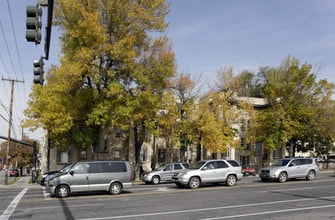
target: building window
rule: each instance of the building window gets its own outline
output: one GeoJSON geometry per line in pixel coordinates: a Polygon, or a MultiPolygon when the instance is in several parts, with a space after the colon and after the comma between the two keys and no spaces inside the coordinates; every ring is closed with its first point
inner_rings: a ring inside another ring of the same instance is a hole
{"type": "Polygon", "coordinates": [[[103,144],[103,152],[108,152],[109,146],[108,147],[109,143],[109,139],[107,138],[105,138],[103,144]]]}
{"type": "Polygon", "coordinates": [[[166,149],[159,149],[158,154],[158,159],[161,159],[159,160],[165,159],[166,155],[166,149]]]}
{"type": "Polygon", "coordinates": [[[80,159],[87,159],[87,151],[81,151],[80,154],[80,159]]]}
{"type": "Polygon", "coordinates": [[[242,137],[240,139],[240,143],[241,147],[245,148],[246,146],[246,138],[242,137]]]}
{"type": "Polygon", "coordinates": [[[277,148],[277,149],[273,151],[273,158],[277,159],[280,158],[281,158],[282,154],[282,148],[277,148]]]}
{"type": "Polygon", "coordinates": [[[72,161],[72,155],[71,150],[63,152],[58,151],[57,154],[57,163],[63,164],[64,163],[71,163],[72,161]]]}
{"type": "Polygon", "coordinates": [[[147,154],[147,150],[145,149],[146,150],[141,150],[140,153],[140,161],[141,163],[145,163],[146,161],[147,154]]]}
{"type": "Polygon", "coordinates": [[[243,166],[245,165],[249,165],[250,163],[250,157],[248,156],[240,156],[240,161],[243,166]]]}
{"type": "Polygon", "coordinates": [[[120,159],[120,150],[115,150],[114,153],[114,159],[116,160],[120,159]]]}

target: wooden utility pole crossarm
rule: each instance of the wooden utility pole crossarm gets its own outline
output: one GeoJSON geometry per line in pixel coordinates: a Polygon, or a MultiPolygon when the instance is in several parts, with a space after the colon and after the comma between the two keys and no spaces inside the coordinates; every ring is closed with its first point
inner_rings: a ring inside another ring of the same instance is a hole
{"type": "Polygon", "coordinates": [[[10,137],[11,133],[12,119],[12,107],[13,103],[14,87],[15,83],[18,82],[24,83],[24,81],[23,80],[19,80],[2,78],[2,80],[6,81],[10,81],[11,83],[11,90],[10,107],[9,119],[8,132],[8,141],[6,157],[6,163],[5,180],[5,184],[8,184],[8,176],[9,158],[9,154],[10,142],[11,138],[10,137]]]}

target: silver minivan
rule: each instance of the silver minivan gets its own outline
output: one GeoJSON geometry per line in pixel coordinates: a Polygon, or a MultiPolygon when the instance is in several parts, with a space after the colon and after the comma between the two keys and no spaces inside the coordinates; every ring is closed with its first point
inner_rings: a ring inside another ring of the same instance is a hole
{"type": "Polygon", "coordinates": [[[131,188],[132,186],[132,181],[131,170],[128,161],[86,161],[84,162],[79,162],[73,163],[67,172],[60,173],[48,179],[45,184],[46,190],[52,196],[56,196],[60,198],[68,197],[71,193],[76,192],[101,191],[108,191],[112,195],[120,194],[122,191],[122,189],[131,188]]]}

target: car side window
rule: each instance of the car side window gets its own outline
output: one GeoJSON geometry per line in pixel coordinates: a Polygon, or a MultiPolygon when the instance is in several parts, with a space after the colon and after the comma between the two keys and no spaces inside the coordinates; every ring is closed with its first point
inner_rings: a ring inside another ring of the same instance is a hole
{"type": "Polygon", "coordinates": [[[75,174],[86,174],[87,172],[87,167],[88,167],[86,163],[78,163],[80,164],[76,164],[73,169],[73,170],[75,174]]]}
{"type": "Polygon", "coordinates": [[[215,169],[215,162],[211,162],[207,163],[207,165],[205,167],[205,168],[210,169],[215,169]]]}
{"type": "Polygon", "coordinates": [[[298,160],[292,160],[290,164],[290,166],[296,166],[300,164],[298,160]]]}
{"type": "Polygon", "coordinates": [[[239,167],[240,165],[237,161],[233,160],[227,160],[227,161],[231,166],[235,167],[239,167]]]}
{"type": "Polygon", "coordinates": [[[174,170],[178,170],[183,169],[181,165],[179,164],[174,164],[174,170]]]}
{"type": "Polygon", "coordinates": [[[217,168],[226,168],[229,166],[223,161],[217,161],[216,165],[217,163],[217,168]]]}
{"type": "Polygon", "coordinates": [[[170,171],[171,169],[171,164],[167,165],[166,165],[164,169],[164,171],[170,171]]]}

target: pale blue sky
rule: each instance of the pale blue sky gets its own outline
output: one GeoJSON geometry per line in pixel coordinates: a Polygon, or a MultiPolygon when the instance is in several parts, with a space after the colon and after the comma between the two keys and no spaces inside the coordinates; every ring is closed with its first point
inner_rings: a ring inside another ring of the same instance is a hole
{"type": "Polygon", "coordinates": [[[170,27],[167,33],[174,43],[174,48],[180,72],[186,72],[194,74],[205,74],[212,79],[216,77],[216,72],[220,67],[232,66],[236,74],[246,69],[257,72],[260,66],[279,66],[284,58],[288,55],[298,58],[302,63],[307,62],[314,66],[322,64],[324,68],[320,74],[320,78],[327,78],[330,82],[335,82],[335,76],[333,76],[335,69],[334,59],[335,55],[335,1],[329,0],[318,1],[314,0],[236,0],[172,0],[171,11],[168,17],[170,27]]]}
{"type": "MultiPolygon", "coordinates": [[[[249,70],[256,73],[261,66],[277,67],[286,56],[290,55],[299,59],[302,63],[307,62],[314,66],[319,65],[323,66],[318,78],[326,78],[331,82],[335,83],[335,0],[329,0],[194,0],[171,0],[171,12],[166,19],[171,23],[166,33],[173,43],[179,72],[190,73],[195,75],[204,74],[210,81],[214,80],[218,69],[227,66],[232,66],[236,75],[243,70],[249,70]]],[[[44,55],[44,42],[37,46],[33,43],[25,41],[25,35],[26,5],[36,5],[37,0],[0,0],[0,20],[1,24],[0,35],[0,77],[25,80],[25,84],[16,82],[14,94],[13,121],[12,137],[21,138],[19,119],[23,118],[22,112],[26,107],[33,77],[33,61],[44,55]]],[[[0,87],[0,135],[7,136],[8,124],[3,118],[8,119],[10,94],[11,86],[10,82],[1,80],[0,87]]],[[[53,26],[53,33],[51,41],[50,59],[44,63],[46,68],[53,64],[57,64],[57,58],[59,50],[55,28],[53,26]]],[[[46,24],[47,11],[43,9],[43,28],[46,24]]],[[[39,132],[30,135],[37,137],[43,133],[39,132]]],[[[43,29],[43,39],[46,34],[43,29]]]]}

